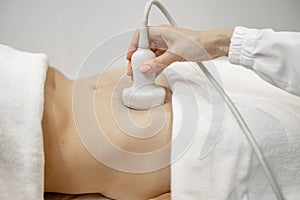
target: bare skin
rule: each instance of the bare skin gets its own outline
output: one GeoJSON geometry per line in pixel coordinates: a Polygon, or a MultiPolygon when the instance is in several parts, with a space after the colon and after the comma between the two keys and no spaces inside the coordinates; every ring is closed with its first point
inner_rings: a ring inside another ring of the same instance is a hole
{"type": "MultiPolygon", "coordinates": [[[[75,81],[68,79],[55,69],[49,68],[47,74],[47,79],[45,85],[45,94],[44,113],[42,125],[43,129],[45,160],[45,191],[73,194],[94,193],[99,193],[113,199],[130,200],[159,199],[170,199],[170,194],[164,194],[170,192],[170,170],[169,166],[153,172],[137,174],[133,173],[127,173],[115,170],[107,166],[100,162],[89,153],[82,143],[78,135],[73,117],[72,100],[73,89],[75,81]]],[[[149,152],[158,150],[168,144],[171,140],[172,118],[171,93],[168,89],[167,94],[166,102],[163,106],[166,119],[167,119],[157,135],[146,139],[139,139],[128,136],[119,128],[113,118],[112,106],[122,106],[122,101],[117,101],[112,103],[111,98],[116,84],[120,77],[124,75],[125,70],[123,68],[104,73],[99,83],[97,84],[98,77],[93,77],[80,80],[75,83],[85,88],[86,93],[94,92],[96,100],[95,111],[98,119],[103,119],[103,126],[106,135],[114,144],[127,151],[134,152],[149,152]]],[[[119,114],[123,117],[129,117],[125,115],[129,110],[131,118],[142,126],[149,122],[148,111],[140,111],[130,110],[124,107],[119,114]]],[[[123,87],[128,87],[131,83],[130,78],[125,77],[123,87]]],[[[168,84],[164,80],[161,84],[168,84]]]]}

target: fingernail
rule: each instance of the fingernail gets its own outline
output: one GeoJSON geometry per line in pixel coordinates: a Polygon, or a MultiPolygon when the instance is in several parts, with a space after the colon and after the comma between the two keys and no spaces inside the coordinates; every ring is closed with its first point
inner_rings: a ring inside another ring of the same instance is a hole
{"type": "Polygon", "coordinates": [[[143,73],[144,73],[150,70],[150,66],[148,65],[144,65],[140,67],[140,71],[143,73]]]}

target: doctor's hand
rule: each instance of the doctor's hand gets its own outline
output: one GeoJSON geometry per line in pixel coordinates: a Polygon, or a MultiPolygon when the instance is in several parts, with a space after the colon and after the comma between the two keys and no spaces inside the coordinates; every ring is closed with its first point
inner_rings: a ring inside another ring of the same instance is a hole
{"type": "MultiPolygon", "coordinates": [[[[148,27],[149,44],[151,49],[155,54],[157,56],[153,59],[146,62],[140,67],[140,71],[145,74],[155,73],[158,74],[166,67],[172,63],[178,61],[193,61],[195,62],[208,60],[223,56],[228,56],[229,46],[233,30],[216,30],[202,31],[190,30],[167,25],[162,25],[154,27],[148,27]]],[[[127,74],[132,77],[132,73],[131,58],[133,54],[137,49],[139,36],[139,30],[137,30],[132,38],[127,55],[128,65],[127,70],[127,74]]]]}

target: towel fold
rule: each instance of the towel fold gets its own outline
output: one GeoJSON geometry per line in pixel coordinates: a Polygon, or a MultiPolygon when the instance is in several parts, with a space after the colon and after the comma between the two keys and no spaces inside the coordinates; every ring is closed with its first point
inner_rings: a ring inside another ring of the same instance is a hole
{"type": "Polygon", "coordinates": [[[44,86],[47,68],[47,56],[43,54],[36,54],[19,51],[4,45],[0,45],[0,200],[42,200],[44,189],[44,158],[42,128],[41,123],[42,122],[44,98],[44,86]]]}

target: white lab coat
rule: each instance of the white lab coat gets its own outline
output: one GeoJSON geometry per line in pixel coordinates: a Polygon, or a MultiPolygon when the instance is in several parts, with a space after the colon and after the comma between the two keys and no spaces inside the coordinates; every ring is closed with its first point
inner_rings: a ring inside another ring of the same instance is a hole
{"type": "Polygon", "coordinates": [[[276,32],[271,29],[264,29],[260,30],[247,28],[238,26],[234,30],[230,45],[229,56],[229,60],[231,63],[241,65],[252,70],[263,79],[271,84],[300,97],[300,33],[296,32],[276,32]]]}

